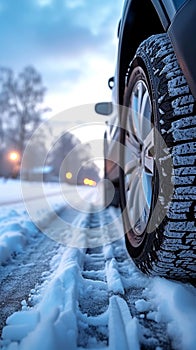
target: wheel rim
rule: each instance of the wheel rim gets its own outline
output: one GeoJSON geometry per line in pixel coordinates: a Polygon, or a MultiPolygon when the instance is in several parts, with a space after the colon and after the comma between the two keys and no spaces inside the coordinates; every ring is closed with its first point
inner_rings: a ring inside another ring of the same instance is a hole
{"type": "Polygon", "coordinates": [[[124,171],[125,175],[125,182],[126,204],[131,228],[134,234],[134,245],[138,246],[143,239],[145,231],[147,227],[150,215],[152,197],[153,187],[154,161],[154,133],[151,122],[152,114],[152,107],[151,100],[148,88],[146,84],[143,80],[138,80],[135,84],[132,90],[128,115],[125,142],[125,167],[124,171]]]}

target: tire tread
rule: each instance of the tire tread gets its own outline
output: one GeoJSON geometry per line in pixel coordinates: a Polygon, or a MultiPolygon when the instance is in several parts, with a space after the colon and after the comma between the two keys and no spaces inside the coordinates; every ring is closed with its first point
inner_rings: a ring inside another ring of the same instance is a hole
{"type": "MultiPolygon", "coordinates": [[[[158,35],[154,35],[142,43],[136,52],[136,56],[143,57],[144,52],[154,70],[154,78],[158,87],[158,98],[157,98],[159,118],[160,122],[159,131],[167,145],[172,160],[173,168],[171,180],[173,184],[174,188],[173,194],[165,218],[157,229],[153,233],[151,241],[151,247],[147,246],[140,256],[134,258],[135,262],[142,271],[155,275],[159,275],[179,280],[190,281],[196,278],[196,270],[194,248],[195,250],[195,234],[196,230],[195,213],[196,188],[195,183],[196,165],[196,144],[195,140],[196,128],[195,102],[185,78],[179,66],[171,44],[167,34],[162,34],[158,35]]],[[[167,156],[162,156],[159,160],[161,166],[166,169],[167,165],[167,156]]],[[[168,185],[164,183],[160,185],[164,187],[168,185]]],[[[128,252],[130,242],[127,241],[128,252]]]]}

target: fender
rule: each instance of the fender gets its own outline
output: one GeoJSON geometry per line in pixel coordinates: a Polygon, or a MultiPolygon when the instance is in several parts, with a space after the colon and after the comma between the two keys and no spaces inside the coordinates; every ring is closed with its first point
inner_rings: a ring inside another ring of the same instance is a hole
{"type": "Polygon", "coordinates": [[[196,98],[196,65],[192,63],[196,61],[196,43],[193,37],[196,30],[195,12],[196,8],[194,0],[127,0],[124,5],[121,20],[119,24],[118,34],[119,38],[118,49],[116,79],[116,86],[118,87],[116,100],[119,105],[123,105],[123,100],[125,85],[125,77],[129,64],[133,58],[137,48],[143,40],[154,34],[168,32],[183,72],[187,79],[188,84],[189,84],[194,95],[196,98]],[[189,58],[189,50],[186,46],[187,40],[191,43],[191,53],[194,44],[194,50],[195,54],[189,58]],[[185,30],[187,23],[190,29],[195,25],[195,30],[189,31],[185,30]],[[183,22],[182,29],[181,26],[182,21],[183,22]],[[179,58],[183,56],[183,60],[179,58]]]}

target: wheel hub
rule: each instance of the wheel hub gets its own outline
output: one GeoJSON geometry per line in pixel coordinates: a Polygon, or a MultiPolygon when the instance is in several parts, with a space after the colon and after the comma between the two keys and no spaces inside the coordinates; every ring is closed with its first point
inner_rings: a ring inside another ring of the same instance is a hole
{"type": "Polygon", "coordinates": [[[130,104],[127,122],[127,132],[125,144],[125,184],[127,203],[127,210],[131,227],[137,236],[141,236],[146,229],[149,220],[152,196],[152,179],[154,172],[154,159],[153,155],[154,141],[154,133],[151,122],[152,112],[151,100],[147,85],[143,80],[138,80],[134,86],[130,98],[130,104]]]}

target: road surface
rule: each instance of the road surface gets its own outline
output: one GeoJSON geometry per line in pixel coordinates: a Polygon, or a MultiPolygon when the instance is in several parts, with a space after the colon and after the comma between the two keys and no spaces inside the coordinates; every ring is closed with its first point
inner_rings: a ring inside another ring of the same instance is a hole
{"type": "MultiPolygon", "coordinates": [[[[172,314],[172,300],[166,316],[163,311],[165,300],[157,304],[155,287],[160,284],[156,293],[167,300],[167,295],[161,296],[161,283],[172,293],[181,288],[193,288],[180,283],[168,285],[156,278],[145,276],[136,268],[128,256],[125,248],[119,209],[109,208],[95,211],[94,205],[87,203],[88,210],[80,211],[68,204],[62,206],[58,212],[58,218],[54,215],[43,225],[49,233],[58,231],[59,217],[65,224],[64,236],[68,235],[74,239],[64,240],[70,244],[62,243],[62,235],[54,236],[55,240],[42,233],[39,229],[32,225],[29,229],[31,232],[25,248],[0,267],[0,298],[1,320],[0,324],[2,335],[1,341],[2,349],[8,349],[10,343],[18,344],[16,349],[24,348],[28,345],[28,349],[37,349],[44,334],[44,324],[53,328],[55,337],[48,341],[48,349],[63,348],[66,343],[69,350],[76,349],[89,349],[116,350],[120,348],[124,350],[137,349],[178,349],[178,331],[171,332],[171,320],[177,322],[172,314]],[[23,317],[27,325],[22,322],[23,317]]],[[[183,343],[183,333],[180,341],[183,343]]]]}

